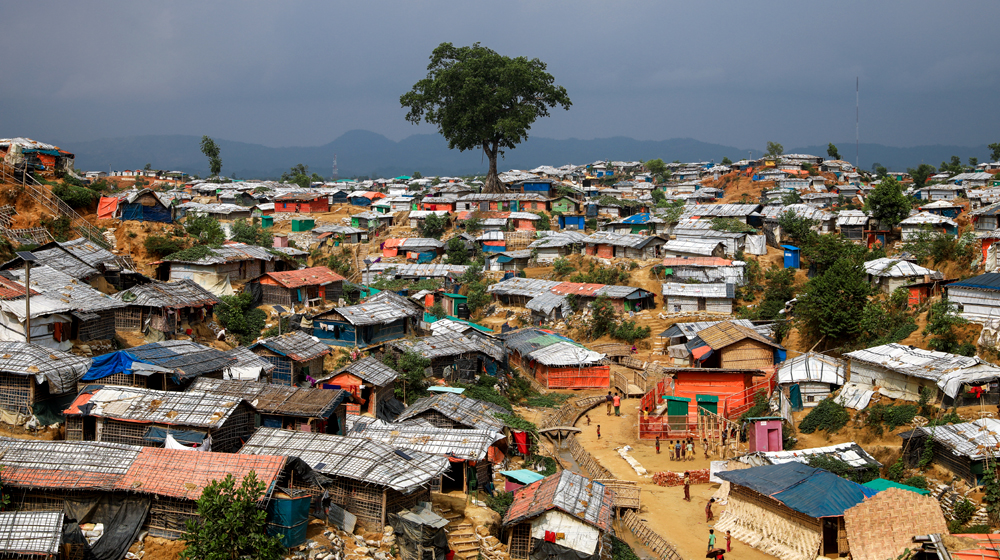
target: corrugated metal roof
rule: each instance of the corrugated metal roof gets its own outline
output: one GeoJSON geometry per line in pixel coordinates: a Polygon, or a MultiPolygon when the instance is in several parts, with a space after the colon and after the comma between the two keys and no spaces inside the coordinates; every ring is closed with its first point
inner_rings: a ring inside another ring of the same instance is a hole
{"type": "MultiPolygon", "coordinates": [[[[61,301],[75,311],[90,312],[117,309],[125,307],[124,303],[95,289],[71,276],[48,266],[32,266],[31,271],[31,289],[61,301]]],[[[24,269],[13,269],[6,272],[12,275],[23,284],[25,273],[24,269]]]]}
{"type": "Polygon", "coordinates": [[[751,454],[762,459],[771,464],[780,464],[792,462],[807,464],[812,457],[819,456],[830,457],[847,463],[854,468],[866,468],[870,467],[881,468],[883,465],[856,443],[852,442],[848,442],[829,446],[805,449],[798,449],[785,451],[761,452],[751,454]]]}
{"type": "Polygon", "coordinates": [[[512,350],[518,352],[521,356],[536,360],[547,366],[588,366],[595,365],[605,358],[605,354],[592,351],[571,339],[548,330],[536,328],[526,328],[508,332],[502,336],[508,351],[512,350]]]}
{"type": "Polygon", "coordinates": [[[582,244],[583,240],[587,237],[585,234],[575,231],[570,230],[556,233],[557,234],[548,235],[532,242],[528,248],[547,248],[562,247],[574,244],[582,244]]]}
{"type": "Polygon", "coordinates": [[[598,231],[585,238],[582,243],[596,245],[602,244],[639,249],[644,247],[654,239],[663,240],[655,235],[644,235],[610,232],[612,231],[598,231]]]}
{"type": "Polygon", "coordinates": [[[48,389],[50,394],[60,394],[76,390],[76,384],[86,373],[93,361],[89,358],[24,342],[10,341],[0,342],[0,373],[34,377],[37,382],[47,381],[49,385],[48,389]]]}
{"type": "Polygon", "coordinates": [[[527,302],[525,307],[531,310],[541,312],[547,315],[552,312],[556,307],[560,308],[563,315],[568,315],[571,310],[565,295],[550,292],[546,292],[536,296],[527,302]]]}
{"type": "Polygon", "coordinates": [[[398,423],[389,424],[357,416],[348,435],[382,443],[398,448],[440,456],[453,457],[457,459],[477,461],[486,459],[489,447],[498,441],[504,439],[504,435],[495,431],[476,429],[449,429],[415,423],[398,423]]]}
{"type": "Polygon", "coordinates": [[[503,526],[510,526],[538,516],[552,509],[557,509],[604,532],[610,532],[613,514],[613,493],[600,483],[586,478],[569,470],[563,470],[544,479],[526,486],[516,491],[511,505],[504,517],[503,526]]]}
{"type": "Polygon", "coordinates": [[[934,225],[942,225],[954,227],[958,226],[957,222],[949,218],[928,212],[921,212],[908,217],[901,221],[899,225],[925,225],[929,224],[934,225]]]}
{"type": "Polygon", "coordinates": [[[375,358],[368,356],[352,363],[336,371],[326,375],[320,381],[332,378],[342,373],[346,372],[378,387],[384,387],[398,378],[399,373],[375,358]]]}
{"type": "Polygon", "coordinates": [[[865,226],[868,224],[869,218],[862,210],[842,210],[837,215],[837,224],[839,227],[848,226],[865,226]]]}
{"type": "Polygon", "coordinates": [[[150,343],[124,350],[141,361],[174,370],[179,378],[189,378],[222,370],[235,364],[237,360],[223,351],[188,340],[166,340],[168,341],[150,343]]]}
{"type": "Polygon", "coordinates": [[[413,351],[429,359],[433,359],[454,356],[472,352],[480,352],[496,360],[502,361],[506,355],[503,347],[500,343],[488,340],[481,336],[466,337],[449,333],[450,334],[439,335],[415,339],[414,340],[404,339],[392,341],[390,345],[403,351],[413,351]]]}
{"type": "Polygon", "coordinates": [[[562,282],[541,279],[512,277],[513,278],[492,284],[487,287],[487,292],[497,295],[536,296],[546,293],[550,293],[553,288],[562,282]]]}
{"type": "Polygon", "coordinates": [[[844,354],[851,359],[880,367],[903,375],[933,380],[944,393],[952,397],[956,396],[963,383],[980,382],[1000,378],[1000,368],[977,357],[969,357],[911,347],[893,343],[860,350],[844,354]]]}
{"type": "Polygon", "coordinates": [[[724,283],[700,284],[662,283],[662,295],[667,296],[679,296],[732,299],[735,297],[733,284],[724,283]]]}
{"type": "Polygon", "coordinates": [[[195,392],[162,391],[135,387],[106,386],[81,393],[63,414],[111,418],[130,422],[211,428],[220,427],[236,409],[242,400],[195,392]]]}
{"type": "Polygon", "coordinates": [[[743,264],[741,261],[732,261],[734,260],[718,257],[665,257],[662,263],[663,266],[676,268],[681,267],[710,267],[729,266],[736,263],[743,264]]]}
{"type": "Polygon", "coordinates": [[[949,284],[947,288],[958,287],[970,288],[990,291],[1000,291],[1000,273],[986,273],[984,274],[949,284]]]}
{"type": "Polygon", "coordinates": [[[279,385],[249,380],[220,379],[201,377],[191,384],[188,391],[209,393],[222,396],[235,397],[251,403],[259,413],[308,418],[330,418],[342,402],[351,400],[350,394],[343,390],[279,385]]]}
{"type": "Polygon", "coordinates": [[[670,254],[678,253],[699,255],[708,257],[712,256],[715,251],[723,241],[710,240],[706,239],[702,240],[696,239],[675,239],[664,244],[661,250],[663,253],[670,254]]]}
{"type": "Polygon", "coordinates": [[[921,433],[933,437],[934,441],[942,444],[951,450],[957,455],[967,457],[973,460],[980,460],[1000,454],[1000,420],[992,418],[983,418],[970,422],[933,427],[923,427],[917,428],[921,433]]]}
{"type": "Polygon", "coordinates": [[[328,476],[340,477],[383,486],[406,493],[410,493],[429,484],[450,469],[450,462],[446,458],[415,451],[398,452],[396,448],[380,442],[359,438],[261,427],[240,450],[241,455],[267,455],[284,454],[298,457],[315,470],[328,476]]]}
{"type": "Polygon", "coordinates": [[[512,414],[508,410],[492,403],[475,399],[452,393],[443,393],[419,399],[408,407],[396,420],[396,424],[401,424],[431,410],[436,411],[454,421],[475,429],[495,432],[502,431],[505,426],[504,422],[497,418],[496,414],[512,414]]]}
{"type": "Polygon", "coordinates": [[[762,206],[758,204],[701,204],[686,209],[681,217],[686,218],[694,216],[707,217],[743,217],[748,216],[758,211],[762,206]]]}
{"type": "Polygon", "coordinates": [[[3,454],[3,484],[8,487],[33,489],[44,488],[67,490],[111,489],[119,478],[124,475],[142,448],[138,446],[104,442],[25,440],[16,438],[0,437],[0,450],[3,454]]]}
{"type": "Polygon", "coordinates": [[[123,301],[128,305],[164,308],[175,308],[213,306],[221,302],[216,296],[189,279],[166,283],[154,282],[136,286],[113,295],[114,298],[123,301]]]}
{"type": "Polygon", "coordinates": [[[271,351],[290,358],[296,361],[305,362],[331,353],[330,347],[320,342],[315,338],[300,331],[293,331],[282,335],[263,339],[250,346],[251,350],[258,347],[263,347],[271,351]]]}

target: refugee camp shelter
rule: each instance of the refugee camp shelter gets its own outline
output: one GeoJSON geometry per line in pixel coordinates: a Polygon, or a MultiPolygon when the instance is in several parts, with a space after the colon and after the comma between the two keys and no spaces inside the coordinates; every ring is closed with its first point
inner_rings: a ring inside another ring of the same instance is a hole
{"type": "Polygon", "coordinates": [[[236,359],[224,352],[189,340],[170,340],[146,344],[97,356],[81,380],[80,389],[92,383],[96,384],[146,388],[160,390],[176,390],[187,386],[195,379],[201,377],[222,378],[225,371],[236,363],[236,359]]]}
{"type": "Polygon", "coordinates": [[[904,260],[889,258],[880,258],[864,263],[865,271],[871,281],[881,292],[890,294],[898,288],[912,284],[944,279],[942,273],[918,265],[904,260]]]}
{"type": "Polygon", "coordinates": [[[817,469],[799,463],[792,462],[783,464],[754,467],[747,469],[718,472],[716,476],[730,483],[727,506],[714,527],[717,534],[724,535],[729,530],[734,538],[784,560],[814,560],[818,556],[833,554],[845,555],[850,552],[844,521],[844,512],[869,497],[875,495],[876,491],[847,480],[825,470],[817,469]]]}
{"type": "Polygon", "coordinates": [[[849,468],[860,478],[867,478],[873,474],[878,475],[883,465],[854,441],[826,446],[802,449],[783,450],[779,444],[777,450],[750,453],[741,457],[739,461],[751,466],[774,465],[792,462],[808,465],[813,458],[819,457],[839,461],[849,468]]]}
{"type": "Polygon", "coordinates": [[[30,558],[41,559],[58,559],[62,552],[62,544],[64,513],[60,511],[8,511],[0,513],[0,556],[7,558],[26,559],[30,558]]]}
{"type": "Polygon", "coordinates": [[[343,291],[343,282],[347,279],[324,266],[319,266],[302,269],[279,272],[269,272],[260,277],[255,281],[260,285],[263,305],[282,305],[290,308],[294,305],[312,306],[339,299],[343,291]]]}
{"type": "MultiPolygon", "coordinates": [[[[115,313],[117,309],[125,308],[125,304],[95,289],[78,279],[48,266],[32,266],[30,273],[31,277],[31,289],[52,299],[61,301],[68,307],[71,320],[66,337],[84,342],[95,340],[109,340],[115,338],[115,313]]],[[[1,273],[9,276],[24,285],[25,273],[24,269],[14,269],[1,273]]]]}
{"type": "Polygon", "coordinates": [[[814,407],[822,400],[829,397],[831,392],[843,385],[846,379],[846,364],[839,359],[813,352],[808,352],[787,360],[780,365],[777,374],[777,381],[779,386],[788,393],[788,398],[793,409],[800,410],[804,407],[814,407]]]}
{"type": "Polygon", "coordinates": [[[394,397],[395,382],[400,373],[370,355],[351,363],[338,370],[317,378],[316,385],[325,388],[340,388],[352,394],[356,403],[360,403],[364,411],[384,421],[390,421],[396,418],[401,405],[394,397]]]}
{"type": "Polygon", "coordinates": [[[527,328],[511,331],[501,336],[508,352],[509,363],[517,366],[533,377],[546,388],[606,388],[610,386],[610,366],[604,363],[605,354],[595,352],[572,340],[549,330],[534,328],[527,328]]]}
{"type": "Polygon", "coordinates": [[[586,254],[606,258],[652,259],[661,256],[661,250],[668,241],[656,235],[642,235],[627,233],[619,233],[608,231],[599,231],[592,234],[583,240],[586,254]]]}
{"type": "Polygon", "coordinates": [[[510,557],[515,559],[560,558],[573,558],[581,560],[599,560],[610,542],[614,512],[614,494],[601,483],[586,478],[569,470],[564,470],[515,491],[513,501],[503,519],[510,557]]]}
{"type": "Polygon", "coordinates": [[[250,350],[264,359],[274,364],[276,368],[271,373],[270,382],[274,384],[297,386],[311,378],[323,374],[323,358],[331,353],[331,349],[311,336],[301,331],[295,331],[281,335],[263,339],[250,346],[250,350]]]}
{"type": "Polygon", "coordinates": [[[729,321],[723,321],[699,331],[696,337],[687,344],[693,359],[703,368],[748,369],[768,368],[784,359],[785,351],[780,345],[754,330],[729,321]]]}
{"type": "Polygon", "coordinates": [[[332,346],[364,347],[404,337],[412,331],[414,320],[423,315],[423,307],[404,297],[389,291],[383,291],[368,298],[361,304],[344,307],[336,307],[331,310],[313,316],[313,334],[324,343],[332,346]]]}
{"type": "Polygon", "coordinates": [[[889,488],[844,511],[844,522],[852,558],[858,560],[884,560],[898,557],[904,550],[914,548],[913,538],[919,535],[948,534],[948,527],[939,502],[934,498],[899,488],[889,488]]]}
{"type": "Polygon", "coordinates": [[[850,361],[851,383],[865,389],[876,390],[889,398],[919,401],[921,388],[928,387],[933,390],[936,398],[940,397],[943,406],[963,406],[980,403],[980,396],[970,392],[970,387],[981,387],[983,402],[991,405],[1000,403],[1000,389],[996,383],[1000,378],[1000,368],[979,358],[932,351],[893,343],[846,353],[850,361]]]}
{"type": "Polygon", "coordinates": [[[317,192],[300,192],[298,193],[292,193],[279,196],[274,199],[276,213],[277,212],[316,213],[321,212],[330,212],[329,198],[325,195],[317,192]]]}
{"type": "Polygon", "coordinates": [[[902,220],[899,224],[901,232],[901,239],[904,241],[909,241],[917,239],[926,232],[931,232],[943,235],[955,236],[958,232],[958,223],[951,219],[938,214],[927,212],[920,212],[902,220]]]}
{"type": "Polygon", "coordinates": [[[246,380],[229,380],[206,378],[202,377],[196,380],[187,390],[193,392],[201,392],[243,400],[253,404],[259,418],[259,425],[266,427],[281,428],[321,433],[344,435],[346,424],[346,408],[344,404],[352,400],[351,394],[346,391],[306,387],[293,387],[246,380]]]}
{"type": "Polygon", "coordinates": [[[320,490],[308,486],[300,487],[297,480],[290,481],[289,488],[307,490],[317,499],[326,492],[331,503],[344,509],[356,516],[359,525],[369,531],[381,532],[387,521],[387,515],[411,508],[421,502],[430,502],[430,484],[448,470],[450,462],[446,458],[413,451],[405,451],[368,439],[262,427],[257,430],[240,451],[241,454],[266,455],[284,454],[297,457],[320,474],[331,480],[320,490]]]}
{"type": "Polygon", "coordinates": [[[59,413],[62,404],[76,392],[76,384],[90,368],[92,359],[23,342],[0,342],[0,409],[3,413],[0,417],[4,423],[23,424],[33,414],[48,424],[61,421],[59,413]]]}
{"type": "Polygon", "coordinates": [[[963,317],[974,322],[983,322],[996,318],[1000,318],[1000,273],[994,272],[988,272],[984,274],[949,284],[945,288],[945,295],[950,301],[958,306],[959,314],[963,317]]]}
{"type": "Polygon", "coordinates": [[[662,264],[664,276],[670,281],[681,282],[687,282],[696,281],[700,283],[731,283],[737,285],[745,284],[744,274],[745,262],[715,257],[683,257],[679,258],[669,257],[663,260],[662,264]]]}
{"type": "Polygon", "coordinates": [[[247,346],[238,346],[226,352],[225,353],[235,361],[224,370],[223,379],[235,379],[256,381],[262,379],[269,379],[272,371],[277,367],[274,364],[255,354],[247,346]]]}
{"type": "Polygon", "coordinates": [[[240,243],[229,242],[219,247],[210,249],[207,253],[197,252],[192,254],[186,250],[174,254],[166,258],[158,264],[156,276],[158,280],[176,281],[181,280],[191,280],[216,295],[233,295],[232,282],[244,282],[258,277],[267,272],[285,270],[292,266],[285,262],[286,255],[279,253],[274,249],[240,243]]]}
{"type": "MultiPolygon", "coordinates": [[[[101,552],[114,558],[123,557],[144,526],[152,536],[174,539],[181,537],[186,519],[197,519],[196,501],[208,484],[229,474],[239,481],[253,470],[266,489],[264,501],[268,501],[287,465],[285,456],[248,456],[224,453],[200,453],[178,448],[169,449],[142,447],[113,443],[73,441],[38,441],[0,438],[0,448],[5,458],[5,486],[25,510],[58,510],[79,523],[103,523],[107,529],[98,544],[101,552]]],[[[82,557],[84,550],[70,546],[70,557],[82,557]]],[[[67,527],[69,533],[81,539],[78,527],[67,527]]]]}
{"type": "Polygon", "coordinates": [[[841,236],[846,239],[859,241],[864,239],[864,232],[868,230],[869,216],[860,210],[841,210],[837,215],[837,225],[840,230],[841,236]]]}
{"type": "Polygon", "coordinates": [[[160,193],[147,189],[143,189],[128,195],[123,199],[119,199],[121,221],[148,221],[166,223],[173,223],[174,213],[169,201],[163,201],[160,193]]]}
{"type": "Polygon", "coordinates": [[[504,422],[498,418],[497,414],[508,415],[509,411],[495,404],[452,393],[441,393],[419,399],[411,404],[396,420],[396,424],[418,419],[438,428],[473,430],[474,429],[501,432],[506,428],[504,422]]]}
{"type": "MultiPolygon", "coordinates": [[[[43,295],[31,288],[30,317],[32,343],[54,349],[67,351],[72,348],[71,335],[72,318],[70,305],[62,300],[43,295]]],[[[19,342],[27,342],[29,306],[25,296],[28,290],[21,284],[11,278],[9,272],[0,273],[0,341],[19,342]]]]}
{"type": "Polygon", "coordinates": [[[732,314],[735,295],[735,285],[731,283],[687,283],[665,282],[662,286],[662,294],[664,301],[664,309],[670,313],[687,313],[702,312],[732,314]]]}
{"type": "Polygon", "coordinates": [[[492,336],[473,334],[465,335],[448,332],[449,333],[414,339],[401,339],[392,341],[389,345],[397,355],[414,352],[430,360],[429,374],[451,381],[471,382],[478,375],[485,373],[495,375],[499,367],[503,365],[506,355],[502,344],[492,336]]]}
{"type": "MultiPolygon", "coordinates": [[[[583,240],[587,236],[577,231],[563,231],[548,235],[536,240],[529,244],[528,248],[536,252],[536,259],[540,264],[545,263],[549,263],[558,258],[562,258],[579,251],[583,244],[583,240]]],[[[578,229],[582,230],[585,228],[581,227],[578,229]]]]}
{"type": "Polygon", "coordinates": [[[474,429],[453,429],[437,427],[424,422],[387,423],[363,417],[355,417],[349,435],[383,443],[408,452],[413,451],[443,457],[449,459],[449,470],[431,485],[432,490],[446,492],[457,490],[464,492],[482,490],[487,481],[491,481],[493,476],[493,462],[501,461],[507,448],[505,436],[497,431],[474,429]]]}
{"type": "Polygon", "coordinates": [[[904,459],[911,468],[919,465],[928,439],[932,440],[933,456],[932,462],[952,472],[974,486],[979,484],[985,473],[989,463],[995,462],[1000,445],[1000,420],[993,418],[983,418],[969,422],[932,427],[918,427],[900,434],[904,451],[904,459]]]}
{"type": "Polygon", "coordinates": [[[165,335],[178,333],[187,325],[191,327],[204,323],[212,316],[212,308],[221,301],[214,295],[191,280],[187,279],[175,282],[156,282],[135,286],[111,296],[123,302],[127,306],[115,310],[115,329],[123,331],[140,331],[145,332],[149,329],[159,331],[165,335]]]}
{"type": "Polygon", "coordinates": [[[168,435],[178,442],[200,446],[208,442],[214,452],[235,452],[254,430],[254,408],[248,403],[241,400],[199,392],[162,391],[132,387],[91,385],[81,392],[64,412],[67,426],[65,438],[69,441],[94,441],[119,443],[149,447],[162,447],[168,435]]]}

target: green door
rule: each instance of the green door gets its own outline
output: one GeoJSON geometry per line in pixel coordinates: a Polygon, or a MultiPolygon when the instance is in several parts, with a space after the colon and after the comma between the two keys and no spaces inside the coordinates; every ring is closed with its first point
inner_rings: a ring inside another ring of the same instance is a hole
{"type": "Polygon", "coordinates": [[[718,403],[719,397],[714,395],[696,395],[696,401],[699,412],[703,409],[714,414],[718,414],[718,403]]]}

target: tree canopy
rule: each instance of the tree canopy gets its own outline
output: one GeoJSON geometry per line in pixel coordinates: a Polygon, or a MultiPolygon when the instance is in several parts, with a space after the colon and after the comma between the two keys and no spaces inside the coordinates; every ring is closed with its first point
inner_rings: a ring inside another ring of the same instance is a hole
{"type": "Polygon", "coordinates": [[[833,143],[829,143],[827,151],[828,156],[833,160],[841,160],[841,156],[837,147],[833,143]]]}
{"type": "Polygon", "coordinates": [[[802,317],[805,332],[814,340],[825,337],[829,343],[849,341],[856,337],[862,330],[858,319],[862,314],[872,290],[865,271],[861,264],[846,258],[841,258],[821,274],[811,279],[806,286],[804,295],[800,298],[795,312],[802,317]]]}
{"type": "Polygon", "coordinates": [[[202,137],[200,148],[201,152],[209,159],[209,164],[211,175],[218,176],[221,171],[222,165],[222,161],[220,157],[220,149],[213,139],[212,139],[206,135],[202,137]]]}
{"type": "Polygon", "coordinates": [[[991,159],[995,162],[1000,161],[1000,142],[996,142],[998,143],[994,143],[987,145],[991,153],[991,159]]]}
{"type": "Polygon", "coordinates": [[[323,178],[315,173],[309,174],[309,166],[300,163],[292,167],[288,172],[284,172],[281,177],[282,182],[295,184],[304,189],[309,188],[312,182],[323,182],[323,178]]]}
{"type": "Polygon", "coordinates": [[[571,103],[565,87],[554,85],[554,77],[546,71],[547,65],[538,59],[506,57],[478,43],[461,48],[446,42],[436,47],[430,57],[427,77],[417,82],[411,90],[400,97],[401,106],[409,110],[405,119],[414,124],[425,122],[436,125],[452,149],[467,150],[482,149],[489,162],[489,171],[482,191],[488,193],[505,191],[497,176],[497,158],[528,138],[528,131],[537,118],[549,116],[549,110],[558,106],[569,109],[571,103]]]}
{"type": "Polygon", "coordinates": [[[257,478],[252,470],[238,486],[231,473],[221,481],[212,481],[203,490],[197,502],[198,518],[185,520],[185,531],[181,538],[187,546],[180,554],[181,560],[281,560],[284,551],[279,538],[267,535],[267,512],[258,506],[258,501],[265,495],[266,485],[257,478]]]}
{"type": "Polygon", "coordinates": [[[780,156],[783,154],[784,150],[783,146],[779,143],[768,141],[766,149],[766,156],[775,158],[780,156]]]}
{"type": "Polygon", "coordinates": [[[923,188],[929,178],[936,173],[936,169],[933,165],[922,163],[916,168],[909,168],[907,171],[913,180],[916,187],[923,188]]]}
{"type": "Polygon", "coordinates": [[[873,217],[889,227],[894,227],[909,215],[912,206],[908,198],[903,194],[901,185],[894,177],[886,176],[871,192],[866,202],[866,207],[873,217]]]}

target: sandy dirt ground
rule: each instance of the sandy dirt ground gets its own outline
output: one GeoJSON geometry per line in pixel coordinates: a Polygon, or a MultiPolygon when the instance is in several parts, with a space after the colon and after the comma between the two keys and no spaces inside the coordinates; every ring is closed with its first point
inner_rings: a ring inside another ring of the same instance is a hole
{"type": "MultiPolygon", "coordinates": [[[[708,533],[725,509],[717,504],[713,509],[715,521],[706,522],[705,507],[708,501],[719,488],[718,484],[691,485],[691,502],[683,501],[683,487],[662,487],[652,483],[651,474],[663,471],[681,472],[685,470],[708,469],[710,461],[705,459],[700,446],[696,446],[696,459],[692,461],[671,461],[666,444],[661,444],[661,454],[657,455],[652,441],[638,440],[636,422],[639,404],[638,398],[622,401],[622,417],[606,416],[604,407],[595,408],[588,413],[590,426],[585,415],[576,425],[584,431],[577,436],[580,442],[599,462],[619,479],[637,481],[641,486],[641,503],[640,517],[654,530],[673,544],[683,558],[703,558],[707,549],[708,533]],[[630,453],[649,473],[651,477],[640,477],[630,465],[618,455],[616,448],[629,445],[634,448],[630,453]],[[598,439],[595,432],[600,424],[602,437],[598,439]]],[[[761,560],[775,558],[733,539],[733,557],[743,560],[761,560]]],[[[717,542],[724,545],[724,535],[720,535],[717,542]]]]}

